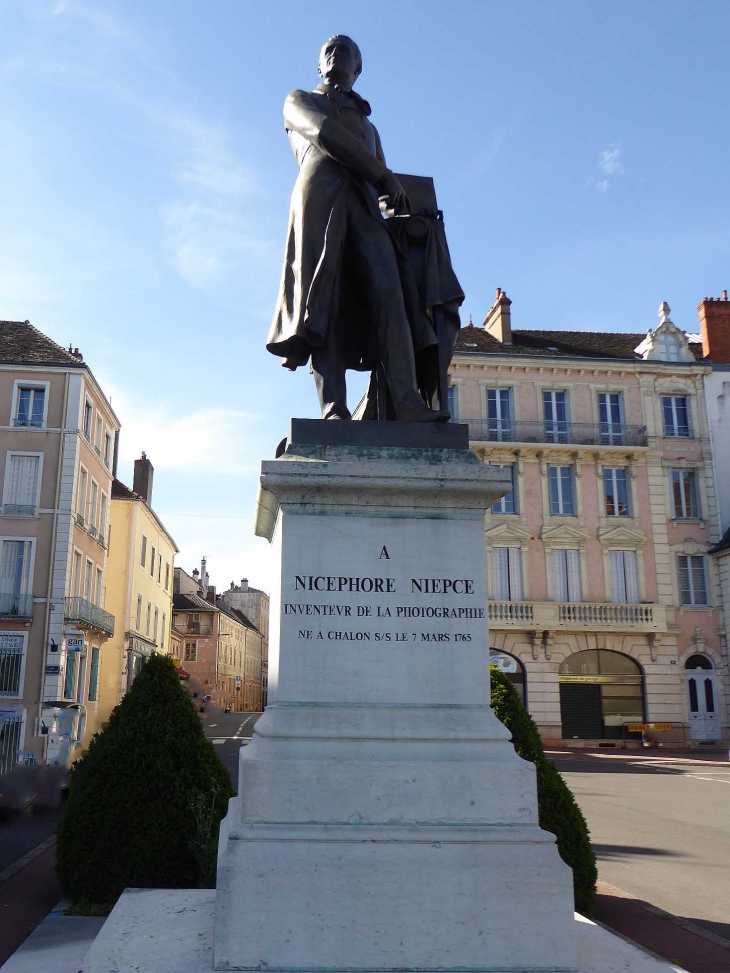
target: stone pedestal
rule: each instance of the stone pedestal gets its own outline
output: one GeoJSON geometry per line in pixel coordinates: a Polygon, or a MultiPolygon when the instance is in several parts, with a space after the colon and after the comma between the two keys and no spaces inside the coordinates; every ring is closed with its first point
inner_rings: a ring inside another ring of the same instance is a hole
{"type": "Polygon", "coordinates": [[[216,898],[214,965],[219,970],[334,971],[565,971],[577,969],[571,874],[559,858],[553,836],[538,829],[534,767],[516,756],[507,732],[490,709],[484,511],[510,487],[499,471],[484,466],[467,448],[465,427],[417,427],[418,446],[407,445],[413,425],[298,421],[280,458],[263,463],[256,529],[279,551],[280,571],[271,602],[269,705],[241,756],[239,791],[222,826],[216,898]]]}

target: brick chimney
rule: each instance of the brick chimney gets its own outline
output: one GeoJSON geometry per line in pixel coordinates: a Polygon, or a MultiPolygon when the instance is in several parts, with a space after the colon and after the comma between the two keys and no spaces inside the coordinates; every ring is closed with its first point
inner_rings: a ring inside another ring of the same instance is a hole
{"type": "Polygon", "coordinates": [[[511,301],[500,288],[496,288],[495,301],[487,313],[483,326],[485,330],[502,343],[508,345],[512,345],[511,320],[511,301]]]}
{"type": "Polygon", "coordinates": [[[702,341],[703,356],[711,358],[714,363],[730,363],[730,302],[728,298],[727,290],[723,290],[721,298],[704,298],[697,308],[698,311],[702,341]]]}
{"type": "Polygon", "coordinates": [[[151,505],[151,499],[154,469],[151,463],[147,458],[145,452],[142,451],[141,458],[135,461],[134,466],[133,489],[134,491],[144,497],[147,503],[151,505]]]}

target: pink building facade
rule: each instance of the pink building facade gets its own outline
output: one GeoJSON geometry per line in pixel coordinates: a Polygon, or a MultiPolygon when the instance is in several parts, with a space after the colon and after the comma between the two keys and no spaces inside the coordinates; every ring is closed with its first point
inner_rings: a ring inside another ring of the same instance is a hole
{"type": "Polygon", "coordinates": [[[489,571],[489,625],[493,660],[516,682],[546,742],[575,745],[637,745],[643,742],[704,746],[728,737],[727,662],[721,630],[716,565],[706,552],[721,539],[702,382],[710,367],[702,361],[702,344],[673,325],[663,304],[658,327],[643,335],[512,330],[509,298],[499,292],[482,328],[466,328],[460,333],[450,373],[452,407],[458,421],[469,423],[472,449],[486,462],[510,468],[514,489],[487,514],[485,532],[489,571]]]}

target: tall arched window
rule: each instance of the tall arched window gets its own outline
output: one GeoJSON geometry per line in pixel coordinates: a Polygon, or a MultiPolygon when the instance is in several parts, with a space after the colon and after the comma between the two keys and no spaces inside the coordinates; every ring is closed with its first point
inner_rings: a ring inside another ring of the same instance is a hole
{"type": "Polygon", "coordinates": [[[630,724],[644,722],[644,677],[640,666],[630,657],[613,651],[596,649],[578,652],[564,660],[559,670],[562,730],[563,739],[620,739],[635,736],[626,729],[630,724]]]}

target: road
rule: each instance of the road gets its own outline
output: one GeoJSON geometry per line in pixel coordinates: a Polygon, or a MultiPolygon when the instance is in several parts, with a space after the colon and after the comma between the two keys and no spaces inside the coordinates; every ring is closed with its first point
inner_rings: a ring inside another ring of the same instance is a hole
{"type": "Polygon", "coordinates": [[[699,759],[678,754],[652,755],[629,751],[618,754],[555,751],[548,753],[569,785],[588,822],[599,865],[599,879],[675,915],[687,918],[730,940],[730,765],[724,754],[706,755],[699,759]]]}
{"type": "Polygon", "coordinates": [[[214,745],[219,756],[229,772],[234,789],[238,791],[238,757],[241,746],[245,745],[250,741],[254,726],[261,713],[231,713],[227,714],[216,708],[208,707],[202,718],[205,735],[214,745]]]}

